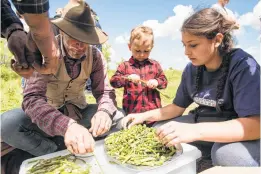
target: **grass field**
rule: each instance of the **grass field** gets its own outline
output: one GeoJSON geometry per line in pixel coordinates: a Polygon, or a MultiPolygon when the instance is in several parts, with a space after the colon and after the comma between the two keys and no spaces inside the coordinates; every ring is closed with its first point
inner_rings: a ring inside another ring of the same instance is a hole
{"type": "MultiPolygon", "coordinates": [[[[1,91],[0,92],[1,96],[0,111],[2,113],[8,110],[21,107],[22,98],[21,79],[18,75],[17,75],[8,67],[4,65],[1,65],[1,80],[0,87],[1,91]]],[[[164,106],[171,103],[176,93],[176,91],[180,82],[181,77],[181,73],[180,71],[172,70],[168,70],[164,71],[166,76],[168,80],[168,87],[165,89],[160,91],[162,92],[166,95],[170,97],[172,99],[169,99],[161,95],[162,102],[162,106],[164,106]]],[[[117,99],[118,107],[122,107],[122,100],[123,90],[122,88],[120,89],[116,89],[116,95],[117,99]]],[[[94,97],[90,94],[86,94],[86,96],[88,103],[95,103],[95,101],[94,97]]],[[[112,71],[109,71],[109,77],[113,76],[114,71],[110,70],[112,71]]],[[[189,109],[193,108],[196,105],[192,105],[189,109]]]]}

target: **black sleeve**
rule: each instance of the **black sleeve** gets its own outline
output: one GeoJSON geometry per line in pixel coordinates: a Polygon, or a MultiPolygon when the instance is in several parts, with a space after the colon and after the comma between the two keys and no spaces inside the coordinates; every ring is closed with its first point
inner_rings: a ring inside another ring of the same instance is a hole
{"type": "Polygon", "coordinates": [[[10,2],[7,0],[1,0],[1,37],[4,37],[4,34],[2,33],[5,33],[7,28],[12,24],[14,23],[18,23],[19,24],[23,27],[23,25],[12,9],[11,6],[10,2]]]}

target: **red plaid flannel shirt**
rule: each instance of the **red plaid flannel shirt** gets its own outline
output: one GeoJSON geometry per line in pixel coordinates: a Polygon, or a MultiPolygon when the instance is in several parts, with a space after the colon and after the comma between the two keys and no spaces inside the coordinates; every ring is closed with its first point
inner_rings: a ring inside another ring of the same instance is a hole
{"type": "Polygon", "coordinates": [[[110,80],[111,85],[115,88],[119,88],[124,87],[123,102],[123,109],[127,114],[134,113],[139,113],[154,109],[161,107],[161,101],[159,92],[157,90],[148,88],[145,84],[136,84],[126,79],[121,77],[126,77],[131,74],[135,74],[139,75],[141,79],[147,81],[151,79],[156,79],[158,82],[158,89],[163,89],[167,87],[167,80],[165,75],[160,65],[157,61],[150,59],[140,62],[131,57],[129,60],[124,62],[119,65],[117,70],[110,80]]]}
{"type": "MultiPolygon", "coordinates": [[[[64,136],[67,129],[70,118],[59,111],[49,104],[48,105],[46,95],[47,85],[47,81],[45,77],[46,75],[42,75],[35,71],[32,77],[26,80],[26,85],[23,93],[24,97],[22,107],[26,114],[31,118],[32,122],[36,124],[41,129],[46,133],[52,136],[56,135],[60,135],[64,136]]],[[[90,77],[92,81],[92,92],[97,102],[98,106],[98,110],[102,108],[107,109],[112,115],[116,110],[116,103],[115,98],[116,98],[114,90],[109,86],[109,82],[107,76],[107,67],[106,62],[103,56],[97,48],[94,46],[92,50],[93,54],[93,59],[92,72],[90,77]]],[[[67,68],[67,72],[69,76],[73,79],[79,76],[81,69],[80,62],[84,59],[80,59],[76,61],[69,60],[62,48],[61,50],[67,68]]]]}

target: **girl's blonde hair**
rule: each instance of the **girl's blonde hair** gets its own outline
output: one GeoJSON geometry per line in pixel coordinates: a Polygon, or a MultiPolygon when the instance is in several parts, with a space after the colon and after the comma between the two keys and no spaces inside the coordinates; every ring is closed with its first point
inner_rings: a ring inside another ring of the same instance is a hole
{"type": "Polygon", "coordinates": [[[153,36],[152,37],[152,46],[154,43],[154,38],[153,31],[150,27],[144,26],[137,26],[139,27],[134,27],[136,28],[132,29],[130,38],[129,43],[131,44],[135,39],[140,40],[142,36],[147,35],[153,36]]]}

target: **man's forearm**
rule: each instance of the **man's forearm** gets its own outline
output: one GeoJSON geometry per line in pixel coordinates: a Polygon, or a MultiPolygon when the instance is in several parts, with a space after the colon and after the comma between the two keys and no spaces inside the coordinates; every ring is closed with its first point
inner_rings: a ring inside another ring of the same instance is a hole
{"type": "Polygon", "coordinates": [[[57,57],[57,53],[59,49],[53,32],[53,29],[48,17],[48,12],[44,12],[46,13],[38,14],[30,14],[26,13],[25,12],[24,17],[30,29],[33,39],[35,42],[40,51],[44,57],[52,58],[57,57]]]}

